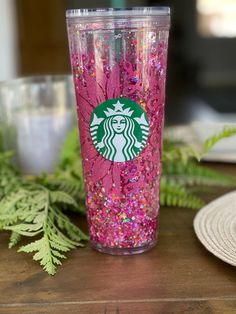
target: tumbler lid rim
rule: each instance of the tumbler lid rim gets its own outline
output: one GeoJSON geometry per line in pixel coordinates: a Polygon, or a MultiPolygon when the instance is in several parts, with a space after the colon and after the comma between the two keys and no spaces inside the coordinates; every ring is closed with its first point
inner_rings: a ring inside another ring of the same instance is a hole
{"type": "Polygon", "coordinates": [[[141,7],[119,8],[88,8],[67,10],[66,13],[66,17],[68,18],[79,17],[92,17],[90,16],[99,17],[115,17],[132,16],[136,17],[137,16],[166,16],[170,15],[170,8],[165,6],[158,6],[154,7],[141,7]]]}

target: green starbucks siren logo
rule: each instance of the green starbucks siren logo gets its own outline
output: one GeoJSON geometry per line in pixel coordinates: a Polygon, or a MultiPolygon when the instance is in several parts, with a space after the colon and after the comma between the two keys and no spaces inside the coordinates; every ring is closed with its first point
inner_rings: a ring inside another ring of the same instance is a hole
{"type": "Polygon", "coordinates": [[[116,162],[123,162],[131,160],[141,152],[146,144],[149,131],[149,124],[146,112],[135,102],[126,98],[115,98],[104,102],[94,109],[91,118],[90,127],[90,131],[94,146],[101,155],[107,159],[116,162]]]}

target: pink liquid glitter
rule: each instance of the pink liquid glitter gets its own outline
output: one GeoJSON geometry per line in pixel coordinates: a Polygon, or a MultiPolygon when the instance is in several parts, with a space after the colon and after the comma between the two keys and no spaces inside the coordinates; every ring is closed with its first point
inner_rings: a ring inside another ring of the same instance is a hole
{"type": "Polygon", "coordinates": [[[78,119],[86,195],[87,214],[92,246],[101,251],[116,254],[131,254],[143,252],[156,244],[158,223],[159,201],[159,189],[161,170],[161,157],[165,91],[166,65],[168,30],[168,22],[156,19],[138,22],[127,19],[84,23],[78,18],[70,18],[68,22],[68,31],[72,68],[76,92],[78,119]],[[90,126],[92,113],[101,103],[114,98],[125,98],[136,102],[146,112],[149,122],[149,132],[146,144],[142,151],[134,158],[125,162],[117,162],[106,159],[95,147],[91,137],[90,126]]]}

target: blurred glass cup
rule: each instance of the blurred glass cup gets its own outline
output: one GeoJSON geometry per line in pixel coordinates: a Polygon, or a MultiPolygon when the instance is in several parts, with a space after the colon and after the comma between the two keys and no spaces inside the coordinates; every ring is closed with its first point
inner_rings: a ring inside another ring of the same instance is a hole
{"type": "Polygon", "coordinates": [[[66,137],[67,133],[71,130],[74,121],[74,93],[71,76],[64,75],[52,76],[38,76],[21,78],[3,82],[0,83],[0,125],[3,150],[13,150],[15,154],[15,159],[23,174],[38,174],[43,171],[52,172],[57,164],[60,148],[66,137]]]}

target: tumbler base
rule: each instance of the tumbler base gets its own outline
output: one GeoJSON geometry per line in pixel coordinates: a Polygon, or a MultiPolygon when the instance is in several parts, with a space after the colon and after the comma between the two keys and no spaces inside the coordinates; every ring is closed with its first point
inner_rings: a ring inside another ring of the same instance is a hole
{"type": "Polygon", "coordinates": [[[147,251],[151,249],[156,245],[157,241],[157,240],[154,241],[139,247],[129,248],[120,248],[104,247],[101,245],[97,243],[95,243],[91,241],[90,242],[92,248],[102,253],[104,253],[114,255],[131,255],[140,254],[147,251]]]}

